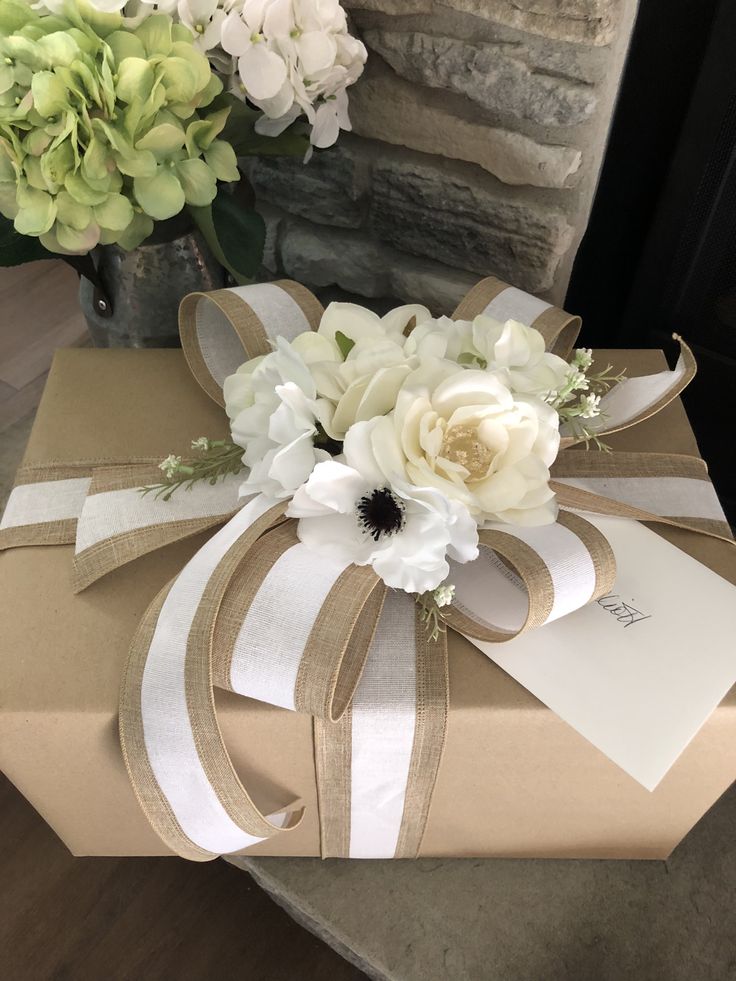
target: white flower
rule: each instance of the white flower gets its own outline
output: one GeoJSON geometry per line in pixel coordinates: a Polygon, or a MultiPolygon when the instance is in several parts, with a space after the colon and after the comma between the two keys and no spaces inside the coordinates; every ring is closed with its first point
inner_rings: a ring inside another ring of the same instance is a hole
{"type": "Polygon", "coordinates": [[[441,608],[452,604],[455,594],[455,585],[445,583],[434,590],[433,595],[436,605],[441,608]]]}
{"type": "Polygon", "coordinates": [[[316,552],[359,565],[370,565],[387,586],[413,593],[421,593],[435,589],[449,574],[447,556],[459,562],[473,561],[478,555],[478,537],[476,524],[463,506],[431,488],[410,487],[404,484],[388,484],[378,473],[367,477],[349,465],[333,460],[317,465],[305,484],[297,490],[286,514],[299,519],[298,534],[301,541],[316,552]]]}
{"type": "Polygon", "coordinates": [[[221,39],[224,50],[238,58],[238,70],[242,81],[248,93],[255,101],[276,98],[284,88],[284,97],[288,103],[284,105],[282,112],[287,111],[293,102],[293,90],[288,82],[286,62],[267,40],[263,33],[265,18],[270,5],[267,0],[245,0],[242,11],[228,14],[222,26],[221,39]]]}
{"type": "Polygon", "coordinates": [[[312,126],[311,144],[325,148],[335,142],[341,128],[350,129],[345,88],[359,77],[368,54],[362,43],[348,34],[345,13],[337,0],[246,0],[241,9],[232,9],[223,22],[221,36],[224,50],[237,58],[238,70],[247,97],[264,112],[267,119],[259,120],[257,131],[269,135],[277,135],[303,112],[312,126]]]}
{"type": "Polygon", "coordinates": [[[209,438],[205,436],[202,436],[192,441],[191,445],[192,449],[203,452],[205,452],[210,449],[210,442],[209,438]]]}
{"type": "Polygon", "coordinates": [[[601,396],[594,394],[588,394],[581,397],[580,404],[581,411],[580,418],[592,418],[597,417],[600,413],[600,406],[601,396]]]}
{"type": "Polygon", "coordinates": [[[202,52],[207,52],[220,44],[223,24],[227,15],[221,5],[221,0],[178,0],[177,9],[179,21],[187,27],[195,37],[194,46],[202,52]]]}
{"type": "Polygon", "coordinates": [[[589,386],[589,382],[584,372],[580,370],[573,364],[569,367],[565,387],[569,393],[581,390],[587,390],[589,386]]]}
{"type": "Polygon", "coordinates": [[[173,454],[169,454],[158,466],[160,470],[162,470],[166,478],[170,480],[176,473],[182,462],[182,458],[173,454]]]}
{"type": "Polygon", "coordinates": [[[539,396],[561,386],[571,367],[561,358],[546,351],[544,337],[540,332],[517,321],[509,320],[503,323],[484,315],[479,315],[472,322],[441,317],[418,325],[407,342],[407,351],[416,353],[421,357],[443,358],[470,367],[476,367],[496,372],[508,388],[515,392],[539,396]]]}
{"type": "Polygon", "coordinates": [[[407,355],[405,332],[412,323],[430,318],[429,310],[416,304],[399,307],[380,317],[371,311],[350,303],[331,303],[325,311],[316,334],[299,336],[294,343],[302,344],[313,375],[319,394],[335,403],[335,411],[327,431],[334,439],[342,439],[352,424],[386,414],[393,408],[398,390],[408,375],[419,363],[418,358],[407,355]]]}
{"type": "Polygon", "coordinates": [[[516,393],[539,396],[544,392],[560,387],[569,369],[569,365],[561,358],[546,351],[544,337],[540,332],[517,321],[511,320],[501,323],[487,316],[477,316],[473,322],[472,329],[474,349],[489,369],[497,372],[507,386],[516,393]]]}
{"type": "Polygon", "coordinates": [[[594,359],[593,360],[592,349],[580,348],[576,350],[573,360],[573,364],[581,369],[582,371],[586,371],[592,364],[594,359]]]}
{"type": "Polygon", "coordinates": [[[478,363],[482,357],[473,345],[473,324],[469,321],[455,320],[444,316],[436,319],[427,319],[415,327],[406,342],[407,352],[415,353],[421,357],[429,357],[442,358],[461,363],[478,363]]]}
{"type": "Polygon", "coordinates": [[[370,474],[372,466],[391,480],[397,475],[415,486],[434,487],[448,498],[462,502],[481,524],[497,521],[523,525],[539,525],[555,521],[557,513],[555,498],[549,487],[549,467],[557,455],[560,440],[558,414],[548,405],[536,398],[514,395],[493,372],[461,368],[447,361],[427,361],[409,375],[398,394],[394,413],[350,428],[345,440],[345,451],[349,447],[357,469],[370,474]]]}
{"type": "Polygon", "coordinates": [[[319,434],[318,426],[328,426],[333,408],[324,400],[318,398],[313,379],[306,364],[297,351],[280,337],[275,352],[250,360],[225,380],[223,391],[231,427],[233,441],[244,448],[243,462],[251,471],[241,487],[241,496],[260,492],[276,499],[288,498],[308,477],[316,463],[330,458],[329,453],[315,446],[315,439],[319,434]]]}

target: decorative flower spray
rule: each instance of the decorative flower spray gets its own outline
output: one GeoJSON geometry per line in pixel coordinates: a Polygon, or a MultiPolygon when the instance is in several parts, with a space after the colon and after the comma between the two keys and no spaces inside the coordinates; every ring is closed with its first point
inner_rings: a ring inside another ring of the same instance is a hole
{"type": "Polygon", "coordinates": [[[513,320],[501,323],[482,315],[471,322],[434,319],[426,308],[414,304],[398,308],[381,317],[354,304],[331,303],[316,331],[305,332],[289,342],[280,337],[269,354],[248,361],[224,383],[226,410],[231,421],[232,442],[195,439],[196,459],[185,462],[171,455],[161,465],[166,481],[146,490],[169,497],[177,488],[243,471],[242,498],[260,493],[273,501],[288,500],[287,516],[298,519],[298,538],[314,551],[348,563],[370,565],[387,586],[415,594],[428,634],[434,638],[444,629],[443,609],[454,601],[450,562],[466,563],[478,557],[478,529],[506,523],[530,527],[555,522],[558,510],[549,470],[559,451],[561,431],[601,446],[596,433],[602,417],[602,395],[622,377],[607,369],[594,374],[592,352],[580,348],[570,363],[546,351],[541,333],[513,320]]]}

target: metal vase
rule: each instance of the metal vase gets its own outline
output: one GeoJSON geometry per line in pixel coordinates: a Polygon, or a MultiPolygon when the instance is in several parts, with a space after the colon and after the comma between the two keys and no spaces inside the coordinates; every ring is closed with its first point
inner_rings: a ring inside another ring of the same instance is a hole
{"type": "Polygon", "coordinates": [[[200,233],[190,228],[173,237],[169,237],[166,227],[137,248],[127,252],[116,245],[100,246],[94,254],[102,292],[83,276],[80,281],[80,302],[94,345],[98,347],[173,347],[179,345],[178,309],[181,299],[190,292],[215,290],[225,285],[225,273],[208,248],[200,233]]]}

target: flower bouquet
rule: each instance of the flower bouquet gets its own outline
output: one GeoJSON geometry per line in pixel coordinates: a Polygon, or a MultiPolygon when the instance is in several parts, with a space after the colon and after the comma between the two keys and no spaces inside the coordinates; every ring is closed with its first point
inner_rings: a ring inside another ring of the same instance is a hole
{"type": "Polygon", "coordinates": [[[0,8],[0,213],[5,216],[0,241],[0,264],[11,265],[57,253],[94,282],[97,278],[90,250],[112,244],[131,251],[150,237],[155,225],[187,211],[203,233],[215,256],[237,282],[249,282],[260,265],[265,234],[262,220],[254,210],[236,159],[247,154],[304,154],[335,143],[341,128],[349,128],[346,88],[359,76],[366,56],[364,46],[348,34],[344,12],[337,1],[290,0],[163,0],[51,0],[35,4],[21,0],[4,0],[0,8]]]}
{"type": "Polygon", "coordinates": [[[622,378],[609,368],[594,372],[591,351],[579,348],[570,362],[546,350],[541,332],[513,319],[501,322],[486,314],[468,320],[433,319],[427,307],[404,305],[381,317],[353,303],[331,303],[315,331],[306,331],[289,340],[278,336],[273,352],[250,359],[224,381],[223,393],[233,441],[193,440],[194,461],[171,455],[160,464],[166,481],[144,489],[168,500],[177,489],[243,472],[240,497],[260,495],[274,503],[288,499],[287,516],[298,519],[297,537],[318,555],[357,566],[370,566],[387,587],[415,594],[432,635],[442,629],[442,611],[454,597],[448,560],[463,564],[478,558],[479,530],[506,524],[530,528],[555,522],[559,511],[549,472],[560,448],[561,434],[606,448],[600,440],[601,396],[622,378]]]}

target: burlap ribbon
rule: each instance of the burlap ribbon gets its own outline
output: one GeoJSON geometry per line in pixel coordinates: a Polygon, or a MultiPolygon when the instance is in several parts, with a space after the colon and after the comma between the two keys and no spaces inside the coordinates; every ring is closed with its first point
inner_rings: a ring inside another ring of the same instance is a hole
{"type": "MultiPolygon", "coordinates": [[[[139,487],[160,477],[155,461],[142,459],[105,464],[84,460],[21,469],[0,527],[0,547],[75,543],[73,578],[76,591],[149,551],[206,529],[219,528],[150,606],[133,640],[121,690],[120,728],[123,751],[135,792],[158,835],[178,854],[198,861],[241,850],[267,837],[287,833],[301,820],[298,805],[291,800],[276,814],[263,815],[236,774],[221,737],[214,709],[213,685],[313,716],[323,856],[408,857],[418,855],[442,752],[449,710],[446,636],[430,641],[411,597],[387,589],[371,570],[315,556],[296,537],[296,522],[284,516],[285,506],[259,497],[238,500],[239,477],[199,485],[167,502],[141,495],[139,487]]],[[[673,455],[581,452],[563,449],[553,469],[554,486],[562,508],[557,524],[533,529],[500,525],[481,531],[481,555],[475,563],[452,568],[457,598],[447,614],[448,625],[471,639],[500,642],[565,615],[606,594],[614,587],[615,563],[607,540],[579,511],[666,523],[731,540],[731,534],[701,459],[673,455]],[[497,583],[510,579],[517,588],[499,605],[497,583]]],[[[309,291],[295,283],[281,282],[190,295],[181,303],[181,340],[192,372],[204,390],[222,405],[222,381],[247,359],[268,352],[277,334],[290,338],[318,326],[323,308],[309,291]]],[[[453,315],[466,320],[484,312],[500,320],[513,318],[541,330],[551,351],[569,355],[581,321],[497,280],[487,278],[468,294],[453,315]]],[[[696,371],[692,356],[684,343],[676,369],[622,382],[604,397],[601,434],[630,426],[656,412],[679,394],[696,371]]]]}

